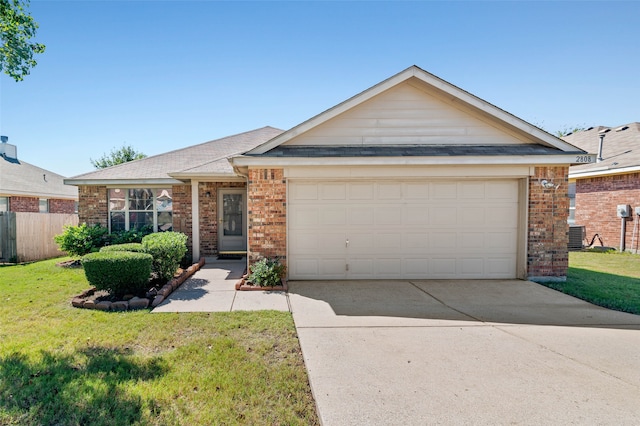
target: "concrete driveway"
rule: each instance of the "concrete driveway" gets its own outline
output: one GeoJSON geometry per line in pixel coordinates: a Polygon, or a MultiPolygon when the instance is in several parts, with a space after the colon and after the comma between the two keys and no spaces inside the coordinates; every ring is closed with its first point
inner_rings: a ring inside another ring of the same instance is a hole
{"type": "Polygon", "coordinates": [[[290,282],[289,299],[320,417],[323,425],[528,424],[595,424],[640,425],[640,317],[600,308],[531,282],[506,280],[502,281],[410,281],[290,282]]]}

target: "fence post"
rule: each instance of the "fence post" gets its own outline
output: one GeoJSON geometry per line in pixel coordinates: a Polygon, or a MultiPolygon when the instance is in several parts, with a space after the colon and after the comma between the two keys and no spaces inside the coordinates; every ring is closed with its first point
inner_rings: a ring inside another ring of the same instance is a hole
{"type": "Polygon", "coordinates": [[[16,228],[16,216],[15,212],[0,212],[0,260],[7,262],[17,262],[16,228]]]}

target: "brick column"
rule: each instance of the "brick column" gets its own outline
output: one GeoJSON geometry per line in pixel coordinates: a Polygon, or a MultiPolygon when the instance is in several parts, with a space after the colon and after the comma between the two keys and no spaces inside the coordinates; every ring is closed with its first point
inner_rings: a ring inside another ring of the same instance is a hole
{"type": "Polygon", "coordinates": [[[191,259],[193,255],[192,228],[192,213],[191,190],[191,185],[172,185],[173,213],[173,217],[172,218],[174,231],[183,233],[188,236],[187,245],[188,252],[187,257],[191,259]]]}
{"type": "Polygon", "coordinates": [[[568,167],[536,167],[534,176],[529,178],[529,198],[527,276],[533,281],[565,281],[568,265],[568,220],[569,203],[567,185],[568,167]],[[553,182],[555,186],[547,189],[540,184],[542,180],[553,182]]]}
{"type": "Polygon", "coordinates": [[[85,223],[88,225],[93,225],[98,224],[104,227],[108,227],[108,215],[107,194],[107,190],[106,186],[93,186],[83,185],[78,187],[79,195],[79,224],[85,223]]]}
{"type": "Polygon", "coordinates": [[[248,197],[248,255],[250,264],[264,257],[273,257],[277,256],[282,259],[282,263],[286,265],[286,182],[283,169],[271,169],[249,168],[248,197]]]}

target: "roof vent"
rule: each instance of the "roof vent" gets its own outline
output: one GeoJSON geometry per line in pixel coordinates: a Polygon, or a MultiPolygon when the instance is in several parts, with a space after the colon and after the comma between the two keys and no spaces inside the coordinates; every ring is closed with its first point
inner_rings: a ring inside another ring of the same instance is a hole
{"type": "Polygon", "coordinates": [[[589,131],[594,129],[594,127],[589,127],[585,129],[585,131],[589,131]]]}
{"type": "Polygon", "coordinates": [[[628,129],[629,127],[625,125],[626,126],[621,126],[615,129],[616,132],[620,132],[628,129]]]}
{"type": "Polygon", "coordinates": [[[604,134],[611,131],[611,128],[605,128],[598,133],[603,134],[604,134]]]}
{"type": "Polygon", "coordinates": [[[8,141],[8,136],[0,136],[0,141],[3,143],[7,143],[8,141]]]}

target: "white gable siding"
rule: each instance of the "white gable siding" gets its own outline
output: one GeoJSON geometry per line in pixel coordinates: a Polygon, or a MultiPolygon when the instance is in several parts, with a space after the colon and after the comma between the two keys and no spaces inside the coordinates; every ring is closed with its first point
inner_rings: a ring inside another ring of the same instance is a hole
{"type": "Polygon", "coordinates": [[[419,88],[405,82],[302,134],[285,143],[284,145],[385,145],[426,144],[497,145],[526,143],[507,133],[419,88]]]}

